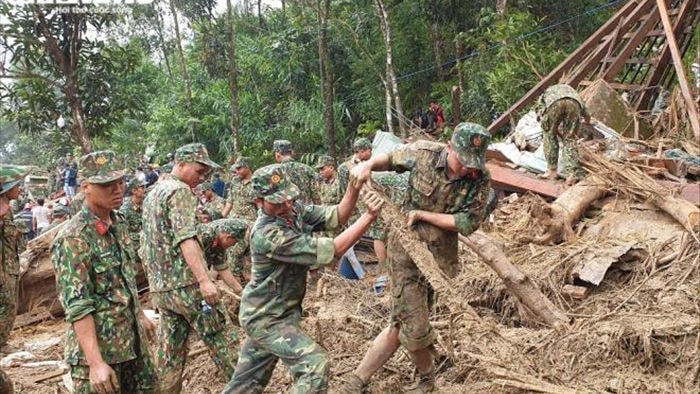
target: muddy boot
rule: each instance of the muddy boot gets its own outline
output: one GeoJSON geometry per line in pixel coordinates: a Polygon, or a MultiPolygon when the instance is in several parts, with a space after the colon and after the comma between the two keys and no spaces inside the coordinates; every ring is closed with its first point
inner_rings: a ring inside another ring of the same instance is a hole
{"type": "Polygon", "coordinates": [[[416,394],[429,393],[434,391],[435,387],[435,369],[425,374],[419,375],[416,381],[412,385],[405,387],[405,394],[416,394]]]}
{"type": "Polygon", "coordinates": [[[363,380],[353,373],[349,373],[342,377],[343,382],[340,386],[337,392],[341,394],[362,394],[369,393],[367,385],[363,380]]]}

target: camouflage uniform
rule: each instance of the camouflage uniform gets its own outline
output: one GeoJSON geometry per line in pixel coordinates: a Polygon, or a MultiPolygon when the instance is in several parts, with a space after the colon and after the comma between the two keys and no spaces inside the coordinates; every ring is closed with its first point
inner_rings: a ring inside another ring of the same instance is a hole
{"type": "Polygon", "coordinates": [[[142,205],[135,205],[132,200],[133,199],[127,197],[118,211],[124,216],[126,223],[127,221],[130,236],[137,248],[140,244],[140,235],[142,227],[142,205]]]}
{"type": "MultiPolygon", "coordinates": [[[[322,205],[337,205],[341,200],[345,190],[339,189],[339,185],[337,173],[335,173],[332,178],[328,180],[321,178],[319,182],[319,190],[322,205]]],[[[335,159],[329,156],[321,156],[316,167],[319,170],[326,166],[331,166],[336,167],[335,159]]]]}
{"type": "Polygon", "coordinates": [[[79,191],[73,198],[70,202],[69,209],[70,207],[70,215],[73,216],[77,214],[77,213],[81,211],[81,208],[85,199],[85,197],[82,191],[79,191]]]}
{"type": "Polygon", "coordinates": [[[565,84],[559,84],[548,87],[540,97],[536,106],[536,111],[540,119],[543,130],[543,147],[548,169],[556,171],[559,158],[559,140],[561,140],[562,150],[563,174],[567,176],[571,175],[580,176],[579,159],[576,143],[579,137],[580,116],[589,117],[586,106],[572,87],[565,84]]]}
{"type": "Polygon", "coordinates": [[[250,276],[251,266],[249,235],[249,230],[252,226],[253,222],[246,221],[247,227],[246,233],[243,237],[239,238],[237,243],[226,250],[226,263],[232,274],[242,285],[246,284],[250,276]]]}
{"type": "MultiPolygon", "coordinates": [[[[371,176],[374,185],[377,189],[390,198],[392,202],[398,206],[402,206],[408,187],[408,172],[399,174],[392,172],[373,172],[371,176]]],[[[387,241],[388,231],[386,225],[379,216],[372,224],[367,234],[370,238],[383,241],[387,241]]]]}
{"type": "Polygon", "coordinates": [[[52,221],[50,225],[45,228],[44,233],[49,231],[62,223],[66,220],[69,215],[69,208],[61,204],[56,203],[52,209],[52,221]]]}
{"type": "MultiPolygon", "coordinates": [[[[113,211],[111,219],[112,223],[109,227],[84,206],[59,232],[52,245],[52,261],[56,274],[56,285],[61,303],[66,313],[66,321],[71,324],[91,315],[94,321],[98,347],[103,359],[116,372],[121,392],[153,392],[158,388],[152,358],[144,330],[136,317],[141,312],[136,285],[135,251],[126,223],[113,211]]],[[[64,347],[65,360],[71,367],[75,393],[91,393],[89,373],[90,369],[72,324],[68,329],[64,347]]],[[[86,181],[94,183],[110,183],[123,175],[115,169],[118,165],[113,152],[102,151],[83,156],[80,160],[81,174],[86,181]]]]}
{"type": "Polygon", "coordinates": [[[255,221],[257,217],[257,207],[255,203],[255,195],[249,178],[247,181],[239,178],[236,178],[232,180],[227,199],[232,206],[228,216],[231,217],[243,218],[250,221],[255,221]]]}
{"type": "MultiPolygon", "coordinates": [[[[191,329],[195,330],[209,349],[214,363],[225,376],[232,376],[234,367],[234,357],[229,348],[229,342],[235,342],[236,338],[228,338],[224,330],[226,323],[224,306],[219,303],[214,306],[207,305],[199,290],[198,283],[182,254],[179,246],[181,242],[198,236],[199,224],[196,217],[197,199],[189,186],[173,174],[155,183],[144,202],[142,241],[140,255],[146,269],[153,304],[159,308],[161,321],[158,330],[159,349],[156,354],[156,364],[161,378],[171,390],[179,391],[187,355],[187,342],[191,329]]],[[[211,167],[217,165],[208,159],[208,153],[202,144],[191,144],[178,148],[175,160],[203,162],[211,167]]]]}
{"type": "MultiPolygon", "coordinates": [[[[471,151],[474,156],[460,154],[460,160],[472,168],[480,168],[481,174],[475,179],[463,178],[451,180],[447,178],[447,150],[444,144],[426,141],[418,141],[388,154],[391,169],[397,172],[410,171],[406,196],[402,207],[404,211],[419,210],[452,214],[459,233],[443,230],[422,220],[413,226],[421,239],[425,242],[442,270],[450,277],[456,276],[459,265],[458,256],[458,234],[467,235],[476,230],[484,217],[490,188],[490,176],[482,161],[490,136],[481,126],[472,134],[459,132],[461,126],[467,130],[474,130],[473,124],[463,123],[457,126],[452,142],[456,149],[471,151]],[[465,139],[463,135],[472,136],[465,139]],[[480,159],[475,159],[480,154],[480,159]]],[[[412,351],[425,348],[433,344],[435,335],[429,321],[429,311],[432,288],[396,238],[389,234],[387,263],[392,284],[393,305],[392,310],[392,325],[399,327],[399,340],[407,350],[412,351]]]]}
{"type": "Polygon", "coordinates": [[[8,199],[5,194],[16,187],[20,181],[29,171],[28,167],[5,165],[0,165],[0,204],[4,201],[7,205],[7,211],[0,219],[0,347],[6,343],[10,335],[16,316],[18,295],[19,273],[19,255],[23,242],[23,237],[16,225],[10,208],[8,199]]]}
{"type": "MultiPolygon", "coordinates": [[[[268,383],[279,358],[290,369],[295,381],[290,393],[326,392],[328,383],[328,360],[325,351],[300,328],[302,309],[301,305],[306,289],[307,273],[310,267],[318,267],[332,262],[334,253],[333,239],[313,236],[310,232],[336,229],[338,224],[338,207],[304,206],[297,201],[297,209],[290,219],[267,215],[262,209],[251,233],[252,277],[243,292],[239,318],[247,336],[241,351],[235,373],[223,393],[261,393],[268,383]]],[[[279,203],[299,196],[299,189],[287,180],[281,168],[275,164],[258,169],[252,179],[257,193],[271,203],[279,203]]]]}
{"type": "MultiPolygon", "coordinates": [[[[316,204],[320,203],[321,199],[317,184],[317,173],[309,166],[300,162],[296,161],[290,157],[286,157],[280,164],[288,179],[293,179],[300,191],[299,200],[305,204],[316,204]]],[[[284,154],[291,154],[292,150],[291,142],[284,140],[276,140],[273,145],[273,149],[284,154]]]]}

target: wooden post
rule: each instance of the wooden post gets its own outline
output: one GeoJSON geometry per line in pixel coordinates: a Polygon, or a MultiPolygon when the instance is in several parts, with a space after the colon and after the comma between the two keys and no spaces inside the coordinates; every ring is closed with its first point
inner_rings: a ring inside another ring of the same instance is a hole
{"type": "Polygon", "coordinates": [[[461,122],[461,101],[460,99],[461,91],[459,86],[453,86],[451,91],[452,99],[452,126],[454,127],[461,122]]]}
{"type": "Polygon", "coordinates": [[[667,44],[671,52],[672,57],[682,94],[686,102],[686,107],[695,139],[700,141],[700,120],[697,109],[690,91],[687,78],[683,66],[682,58],[678,47],[668,14],[665,0],[657,0],[659,11],[666,35],[667,44]]]}

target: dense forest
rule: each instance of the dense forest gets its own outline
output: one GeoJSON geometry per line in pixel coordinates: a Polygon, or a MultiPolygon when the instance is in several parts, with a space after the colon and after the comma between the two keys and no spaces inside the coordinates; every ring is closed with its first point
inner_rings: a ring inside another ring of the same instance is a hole
{"type": "Polygon", "coordinates": [[[272,6],[260,1],[156,0],[149,4],[126,4],[66,6],[18,5],[18,1],[0,1],[0,19],[3,25],[0,47],[0,161],[46,165],[70,150],[77,154],[96,149],[110,148],[134,158],[152,152],[154,162],[164,162],[166,153],[195,140],[206,144],[218,162],[225,163],[240,155],[253,156],[255,166],[272,161],[271,146],[274,138],[292,139],[299,156],[310,158],[323,153],[344,157],[353,138],[381,129],[403,135],[412,116],[433,101],[443,106],[447,120],[452,119],[451,97],[454,86],[460,89],[462,119],[487,125],[561,61],[624,4],[623,0],[583,0],[572,2],[549,0],[283,0],[272,6]]]}

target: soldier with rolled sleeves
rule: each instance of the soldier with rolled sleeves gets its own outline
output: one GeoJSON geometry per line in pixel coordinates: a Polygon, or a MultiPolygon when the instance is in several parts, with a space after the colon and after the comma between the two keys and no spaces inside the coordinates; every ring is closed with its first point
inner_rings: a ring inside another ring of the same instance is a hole
{"type": "Polygon", "coordinates": [[[10,203],[20,197],[20,183],[29,171],[30,167],[7,165],[0,165],[0,346],[4,346],[9,338],[16,316],[17,308],[19,276],[19,256],[23,242],[23,234],[18,228],[12,214],[10,203]]]}
{"type": "Polygon", "coordinates": [[[225,206],[222,212],[222,217],[231,217],[243,218],[249,221],[255,221],[257,217],[257,207],[255,203],[255,193],[252,187],[251,178],[252,180],[252,171],[250,165],[250,159],[246,157],[239,157],[231,168],[236,175],[231,182],[225,206]]]}
{"type": "Polygon", "coordinates": [[[239,319],[247,335],[240,354],[236,371],[223,393],[261,393],[267,385],[279,358],[289,368],[294,378],[294,385],[290,391],[296,393],[326,393],[328,382],[328,359],[325,352],[300,326],[303,299],[306,289],[307,273],[310,267],[319,267],[330,263],[341,255],[358,240],[376,217],[381,206],[381,200],[371,192],[364,197],[368,210],[354,224],[335,238],[315,237],[311,232],[333,230],[347,221],[358,197],[358,188],[349,187],[340,203],[335,206],[303,205],[298,199],[300,192],[280,166],[274,164],[256,170],[252,181],[261,207],[258,218],[251,232],[252,278],[243,291],[239,319]]]}
{"type": "MultiPolygon", "coordinates": [[[[491,137],[482,126],[471,123],[459,123],[451,139],[447,144],[425,141],[417,141],[391,153],[378,155],[352,169],[351,177],[360,184],[368,180],[372,171],[395,171],[400,173],[410,171],[407,190],[402,209],[408,213],[408,224],[413,226],[419,236],[427,245],[441,269],[449,276],[454,277],[458,272],[458,234],[468,235],[477,229],[487,213],[487,206],[490,190],[490,175],[485,166],[485,152],[491,137]]],[[[402,346],[409,352],[418,372],[418,379],[408,392],[413,393],[432,392],[435,384],[434,348],[435,334],[429,322],[429,318],[432,288],[397,239],[389,234],[387,267],[391,281],[393,300],[390,325],[377,336],[358,367],[344,378],[345,382],[341,388],[341,393],[359,393],[365,390],[370,377],[402,346]]]]}
{"type": "Polygon", "coordinates": [[[228,379],[233,373],[235,359],[229,348],[224,307],[220,303],[220,293],[208,274],[203,248],[198,238],[200,224],[196,217],[197,199],[192,189],[207,179],[212,169],[220,167],[209,158],[208,152],[203,144],[193,143],[178,148],[175,154],[175,164],[170,176],[158,181],[149,192],[144,202],[142,241],[140,256],[146,268],[152,303],[160,310],[160,323],[158,329],[158,350],[156,356],[156,363],[164,392],[177,393],[182,389],[182,376],[187,356],[187,341],[192,330],[197,332],[209,350],[213,361],[222,374],[228,379]]]}
{"type": "Polygon", "coordinates": [[[146,337],[154,335],[155,326],[146,318],[140,306],[136,285],[135,249],[126,223],[115,210],[122,204],[124,191],[123,166],[113,151],[97,151],[79,158],[79,169],[85,201],[81,209],[58,233],[52,245],[52,261],[56,274],[56,283],[60,301],[66,313],[66,320],[69,324],[64,349],[66,362],[70,365],[75,393],[129,393],[158,391],[152,357],[146,337]]]}
{"type": "Polygon", "coordinates": [[[293,159],[294,152],[291,141],[286,140],[275,140],[273,143],[273,149],[275,156],[275,161],[280,164],[288,179],[293,179],[300,191],[299,200],[305,204],[321,204],[321,199],[317,185],[317,175],[313,168],[307,165],[293,159]]]}

